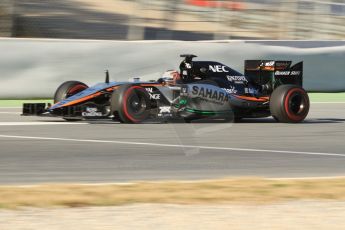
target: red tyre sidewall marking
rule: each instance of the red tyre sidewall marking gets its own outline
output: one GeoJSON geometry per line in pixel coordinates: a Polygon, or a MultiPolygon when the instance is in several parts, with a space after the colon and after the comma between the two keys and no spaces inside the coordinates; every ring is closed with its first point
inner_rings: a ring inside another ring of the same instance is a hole
{"type": "Polygon", "coordinates": [[[136,123],[140,122],[140,120],[136,119],[129,114],[128,112],[127,105],[127,101],[128,97],[132,90],[133,91],[135,89],[143,90],[143,88],[139,86],[133,86],[129,88],[128,88],[124,95],[123,104],[123,109],[126,117],[133,122],[137,122],[136,123]]]}
{"type": "Polygon", "coordinates": [[[85,85],[77,84],[79,85],[76,85],[69,89],[67,94],[71,94],[73,95],[87,88],[85,85]]]}
{"type": "Polygon", "coordinates": [[[305,98],[304,93],[305,92],[301,89],[297,88],[295,89],[293,89],[289,91],[285,98],[284,105],[285,110],[289,118],[293,120],[293,121],[297,121],[301,120],[302,116],[297,116],[291,113],[289,107],[289,100],[292,94],[296,92],[300,92],[302,95],[303,99],[305,98]]]}

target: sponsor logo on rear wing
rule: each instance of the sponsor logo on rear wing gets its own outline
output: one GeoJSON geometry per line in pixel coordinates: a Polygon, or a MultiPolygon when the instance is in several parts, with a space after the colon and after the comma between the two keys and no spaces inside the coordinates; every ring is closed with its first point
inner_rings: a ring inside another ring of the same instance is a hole
{"type": "Polygon", "coordinates": [[[290,69],[290,68],[292,61],[285,61],[277,60],[279,61],[271,60],[245,60],[245,71],[267,71],[282,70],[286,70],[290,69]]]}
{"type": "Polygon", "coordinates": [[[263,85],[268,83],[276,85],[275,87],[282,84],[294,84],[302,86],[303,74],[303,62],[295,63],[297,64],[292,65],[292,61],[280,60],[245,60],[245,76],[252,80],[255,84],[263,85]]]}

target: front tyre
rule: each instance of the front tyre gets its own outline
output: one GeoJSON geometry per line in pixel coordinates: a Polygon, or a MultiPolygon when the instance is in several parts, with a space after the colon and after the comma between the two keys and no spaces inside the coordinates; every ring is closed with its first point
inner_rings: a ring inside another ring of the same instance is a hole
{"type": "Polygon", "coordinates": [[[140,123],[144,121],[149,118],[150,114],[151,104],[150,97],[146,89],[140,86],[136,85],[123,85],[113,92],[111,99],[111,112],[120,122],[125,123],[140,123]]]}
{"type": "MultiPolygon", "coordinates": [[[[85,84],[81,82],[77,81],[67,81],[63,83],[57,88],[57,89],[54,95],[54,103],[56,103],[74,95],[88,88],[89,87],[85,84]]],[[[79,121],[83,119],[78,118],[68,117],[62,117],[67,121],[79,121]]]]}
{"type": "Polygon", "coordinates": [[[274,90],[270,98],[270,107],[271,115],[279,122],[292,123],[296,123],[300,122],[304,120],[308,114],[310,106],[309,98],[307,93],[302,87],[295,85],[281,85],[274,90]]]}
{"type": "Polygon", "coordinates": [[[77,81],[67,81],[63,83],[62,83],[57,89],[54,95],[54,103],[56,103],[67,98],[76,94],[88,88],[89,87],[85,84],[81,82],[77,81]]]}

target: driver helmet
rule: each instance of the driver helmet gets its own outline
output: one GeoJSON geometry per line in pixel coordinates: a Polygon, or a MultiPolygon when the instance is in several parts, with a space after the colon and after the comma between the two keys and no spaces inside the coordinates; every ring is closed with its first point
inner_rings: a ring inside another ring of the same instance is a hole
{"type": "Polygon", "coordinates": [[[165,72],[162,76],[162,78],[166,84],[173,85],[178,84],[181,79],[179,72],[175,70],[169,70],[165,72]]]}

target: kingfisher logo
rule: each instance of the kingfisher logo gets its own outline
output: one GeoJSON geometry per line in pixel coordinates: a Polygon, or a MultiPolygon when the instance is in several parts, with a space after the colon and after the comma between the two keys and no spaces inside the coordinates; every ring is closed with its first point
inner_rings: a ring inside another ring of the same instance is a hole
{"type": "Polygon", "coordinates": [[[224,102],[229,101],[229,99],[228,95],[224,92],[219,91],[208,88],[196,86],[193,86],[192,89],[192,94],[199,97],[208,99],[211,101],[217,101],[224,102]]]}
{"type": "Polygon", "coordinates": [[[226,78],[227,76],[228,81],[237,83],[241,83],[246,82],[248,81],[245,76],[228,76],[227,74],[226,78]]]}
{"type": "Polygon", "coordinates": [[[213,72],[228,72],[230,71],[226,70],[226,66],[222,65],[209,65],[209,70],[213,72]]]}

